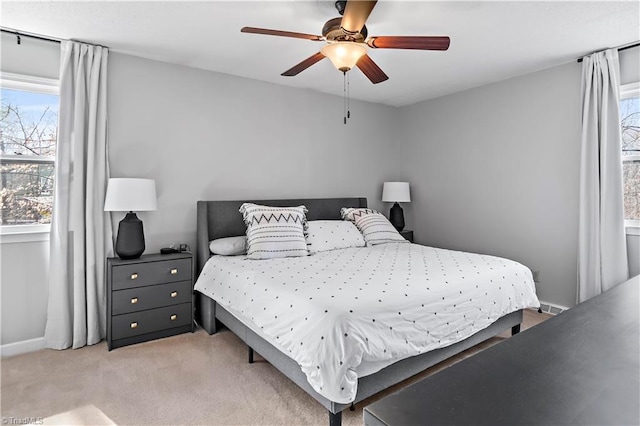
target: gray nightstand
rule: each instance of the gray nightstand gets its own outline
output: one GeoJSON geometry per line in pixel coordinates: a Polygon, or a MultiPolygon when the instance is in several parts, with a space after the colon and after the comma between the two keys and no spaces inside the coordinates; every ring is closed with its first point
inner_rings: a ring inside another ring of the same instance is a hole
{"type": "Polygon", "coordinates": [[[402,230],[404,231],[400,231],[400,234],[407,240],[412,243],[414,242],[413,231],[411,230],[402,230]]]}
{"type": "Polygon", "coordinates": [[[187,332],[193,332],[193,257],[191,253],[162,254],[143,255],[139,259],[125,260],[114,258],[107,258],[107,341],[109,350],[119,347],[187,332]]]}

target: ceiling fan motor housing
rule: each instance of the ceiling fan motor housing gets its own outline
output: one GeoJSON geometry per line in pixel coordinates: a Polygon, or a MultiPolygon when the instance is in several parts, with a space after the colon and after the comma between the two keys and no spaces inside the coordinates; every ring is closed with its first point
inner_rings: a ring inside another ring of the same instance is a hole
{"type": "Polygon", "coordinates": [[[325,23],[322,30],[322,35],[329,41],[351,41],[361,43],[367,38],[367,29],[365,25],[358,33],[347,33],[341,26],[342,18],[337,17],[330,20],[325,23]]]}

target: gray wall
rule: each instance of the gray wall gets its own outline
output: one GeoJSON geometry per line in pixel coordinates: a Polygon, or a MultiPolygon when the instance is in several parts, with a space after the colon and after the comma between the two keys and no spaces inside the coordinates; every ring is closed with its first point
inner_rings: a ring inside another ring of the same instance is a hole
{"type": "MultiPolygon", "coordinates": [[[[14,242],[16,238],[2,238],[0,245],[0,309],[1,313],[0,344],[4,344],[40,338],[44,335],[47,310],[49,253],[49,239],[47,233],[14,242]]],[[[20,46],[16,42],[16,38],[5,33],[0,33],[1,52],[0,63],[2,71],[48,78],[58,78],[59,72],[60,50],[59,44],[23,37],[20,46]]]]}
{"type": "Polygon", "coordinates": [[[401,151],[403,165],[412,187],[411,217],[417,243],[508,257],[521,262],[533,270],[540,271],[540,282],[537,288],[541,300],[570,307],[575,301],[577,244],[577,217],[579,178],[580,120],[580,65],[573,63],[403,108],[402,125],[405,142],[401,151]]]}
{"type": "MultiPolygon", "coordinates": [[[[142,213],[149,253],[171,243],[185,242],[195,246],[195,200],[202,199],[365,196],[373,207],[387,211],[390,205],[379,202],[384,180],[408,180],[412,186],[412,203],[404,205],[408,228],[415,230],[416,242],[511,257],[540,272],[539,296],[549,303],[571,306],[575,299],[577,241],[578,147],[580,65],[574,63],[400,109],[352,101],[352,119],[348,125],[342,125],[342,98],[117,54],[109,54],[109,122],[110,164],[113,177],[143,177],[157,179],[158,211],[142,213]]],[[[47,300],[48,241],[0,244],[2,310],[1,345],[44,336],[47,300]]],[[[60,46],[23,37],[21,46],[16,46],[14,37],[2,34],[2,71],[57,78],[60,46]]],[[[621,53],[622,83],[640,79],[637,63],[638,48],[621,53]]],[[[630,252],[638,253],[638,236],[629,236],[630,252]]],[[[115,227],[124,214],[112,214],[115,227]]]]}
{"type": "Polygon", "coordinates": [[[1,318],[1,339],[0,344],[5,344],[40,338],[44,336],[47,313],[48,291],[49,242],[47,233],[45,238],[36,241],[13,243],[1,242],[0,247],[0,256],[1,318]]]}
{"type": "Polygon", "coordinates": [[[20,46],[16,41],[16,36],[6,33],[0,33],[1,61],[0,63],[2,72],[6,72],[56,79],[59,77],[60,60],[60,44],[55,42],[45,41],[28,37],[22,36],[20,46]]]}
{"type": "MultiPolygon", "coordinates": [[[[628,49],[620,52],[620,72],[621,84],[627,84],[640,81],[640,48],[636,48],[628,49]]],[[[635,235],[627,234],[627,250],[629,261],[629,270],[630,276],[635,276],[640,274],[640,235],[634,234],[635,235]]]]}
{"type": "Polygon", "coordinates": [[[629,276],[633,277],[640,274],[640,235],[634,234],[635,235],[627,234],[626,241],[627,239],[627,251],[629,263],[629,276]]]}
{"type": "MultiPolygon", "coordinates": [[[[114,53],[109,54],[109,141],[111,177],[143,177],[156,179],[158,194],[158,211],[138,213],[144,223],[148,252],[155,252],[171,243],[185,242],[195,248],[195,202],[200,199],[268,198],[363,196],[379,209],[382,181],[395,179],[398,140],[394,131],[399,112],[395,108],[355,101],[351,102],[352,118],[348,125],[343,124],[341,98],[114,53]]],[[[0,244],[2,307],[1,345],[44,336],[47,302],[48,240],[44,241],[0,244]]],[[[20,50],[12,49],[16,38],[3,36],[2,71],[56,78],[59,65],[59,45],[41,42],[33,45],[24,38],[20,50]],[[51,66],[28,68],[37,63],[51,66]]],[[[115,229],[124,213],[112,213],[115,229]]]]}
{"type": "MultiPolygon", "coordinates": [[[[411,182],[412,202],[404,207],[418,243],[509,257],[539,272],[538,295],[545,302],[562,306],[573,306],[576,300],[579,175],[580,159],[580,101],[581,63],[572,63],[402,108],[401,130],[404,142],[400,153],[405,179],[411,182]]],[[[640,79],[638,67],[638,48],[620,52],[622,84],[640,79]]],[[[628,235],[631,273],[638,273],[638,236],[628,235]]]]}
{"type": "MultiPolygon", "coordinates": [[[[396,108],[356,101],[351,102],[352,118],[347,125],[343,125],[342,98],[119,54],[111,54],[109,62],[109,152],[112,177],[142,177],[155,179],[158,193],[158,211],[138,214],[144,223],[148,251],[156,251],[171,243],[185,242],[194,248],[196,226],[195,201],[205,199],[282,198],[366,196],[374,207],[379,207],[383,180],[393,179],[398,168],[396,127],[399,113],[396,108]]],[[[124,213],[113,213],[115,227],[124,213]]]]}
{"type": "Polygon", "coordinates": [[[619,52],[620,66],[620,74],[621,84],[626,84],[640,81],[640,47],[636,47],[628,49],[619,52]]]}

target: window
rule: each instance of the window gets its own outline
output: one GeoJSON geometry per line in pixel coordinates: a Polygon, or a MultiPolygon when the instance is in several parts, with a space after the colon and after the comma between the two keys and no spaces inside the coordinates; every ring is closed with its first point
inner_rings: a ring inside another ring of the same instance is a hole
{"type": "Polygon", "coordinates": [[[0,90],[1,105],[0,110],[0,229],[1,233],[21,232],[37,230],[48,231],[52,213],[54,168],[59,101],[58,81],[3,73],[0,90]]]}
{"type": "Polygon", "coordinates": [[[622,138],[623,182],[624,188],[624,200],[625,220],[628,227],[640,227],[640,83],[621,86],[621,93],[620,109],[622,138]]]}

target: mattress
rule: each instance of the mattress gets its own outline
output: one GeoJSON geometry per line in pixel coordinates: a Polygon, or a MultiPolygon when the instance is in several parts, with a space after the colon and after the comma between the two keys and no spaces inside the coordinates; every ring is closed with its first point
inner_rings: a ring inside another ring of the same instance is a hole
{"type": "Polygon", "coordinates": [[[502,258],[403,243],[391,243],[370,247],[339,249],[303,257],[251,261],[244,256],[212,256],[206,264],[194,288],[213,299],[250,328],[297,362],[315,391],[332,401],[345,404],[355,400],[358,378],[375,372],[399,360],[456,343],[487,327],[502,316],[524,308],[539,306],[531,271],[520,263],[502,258]]]}

